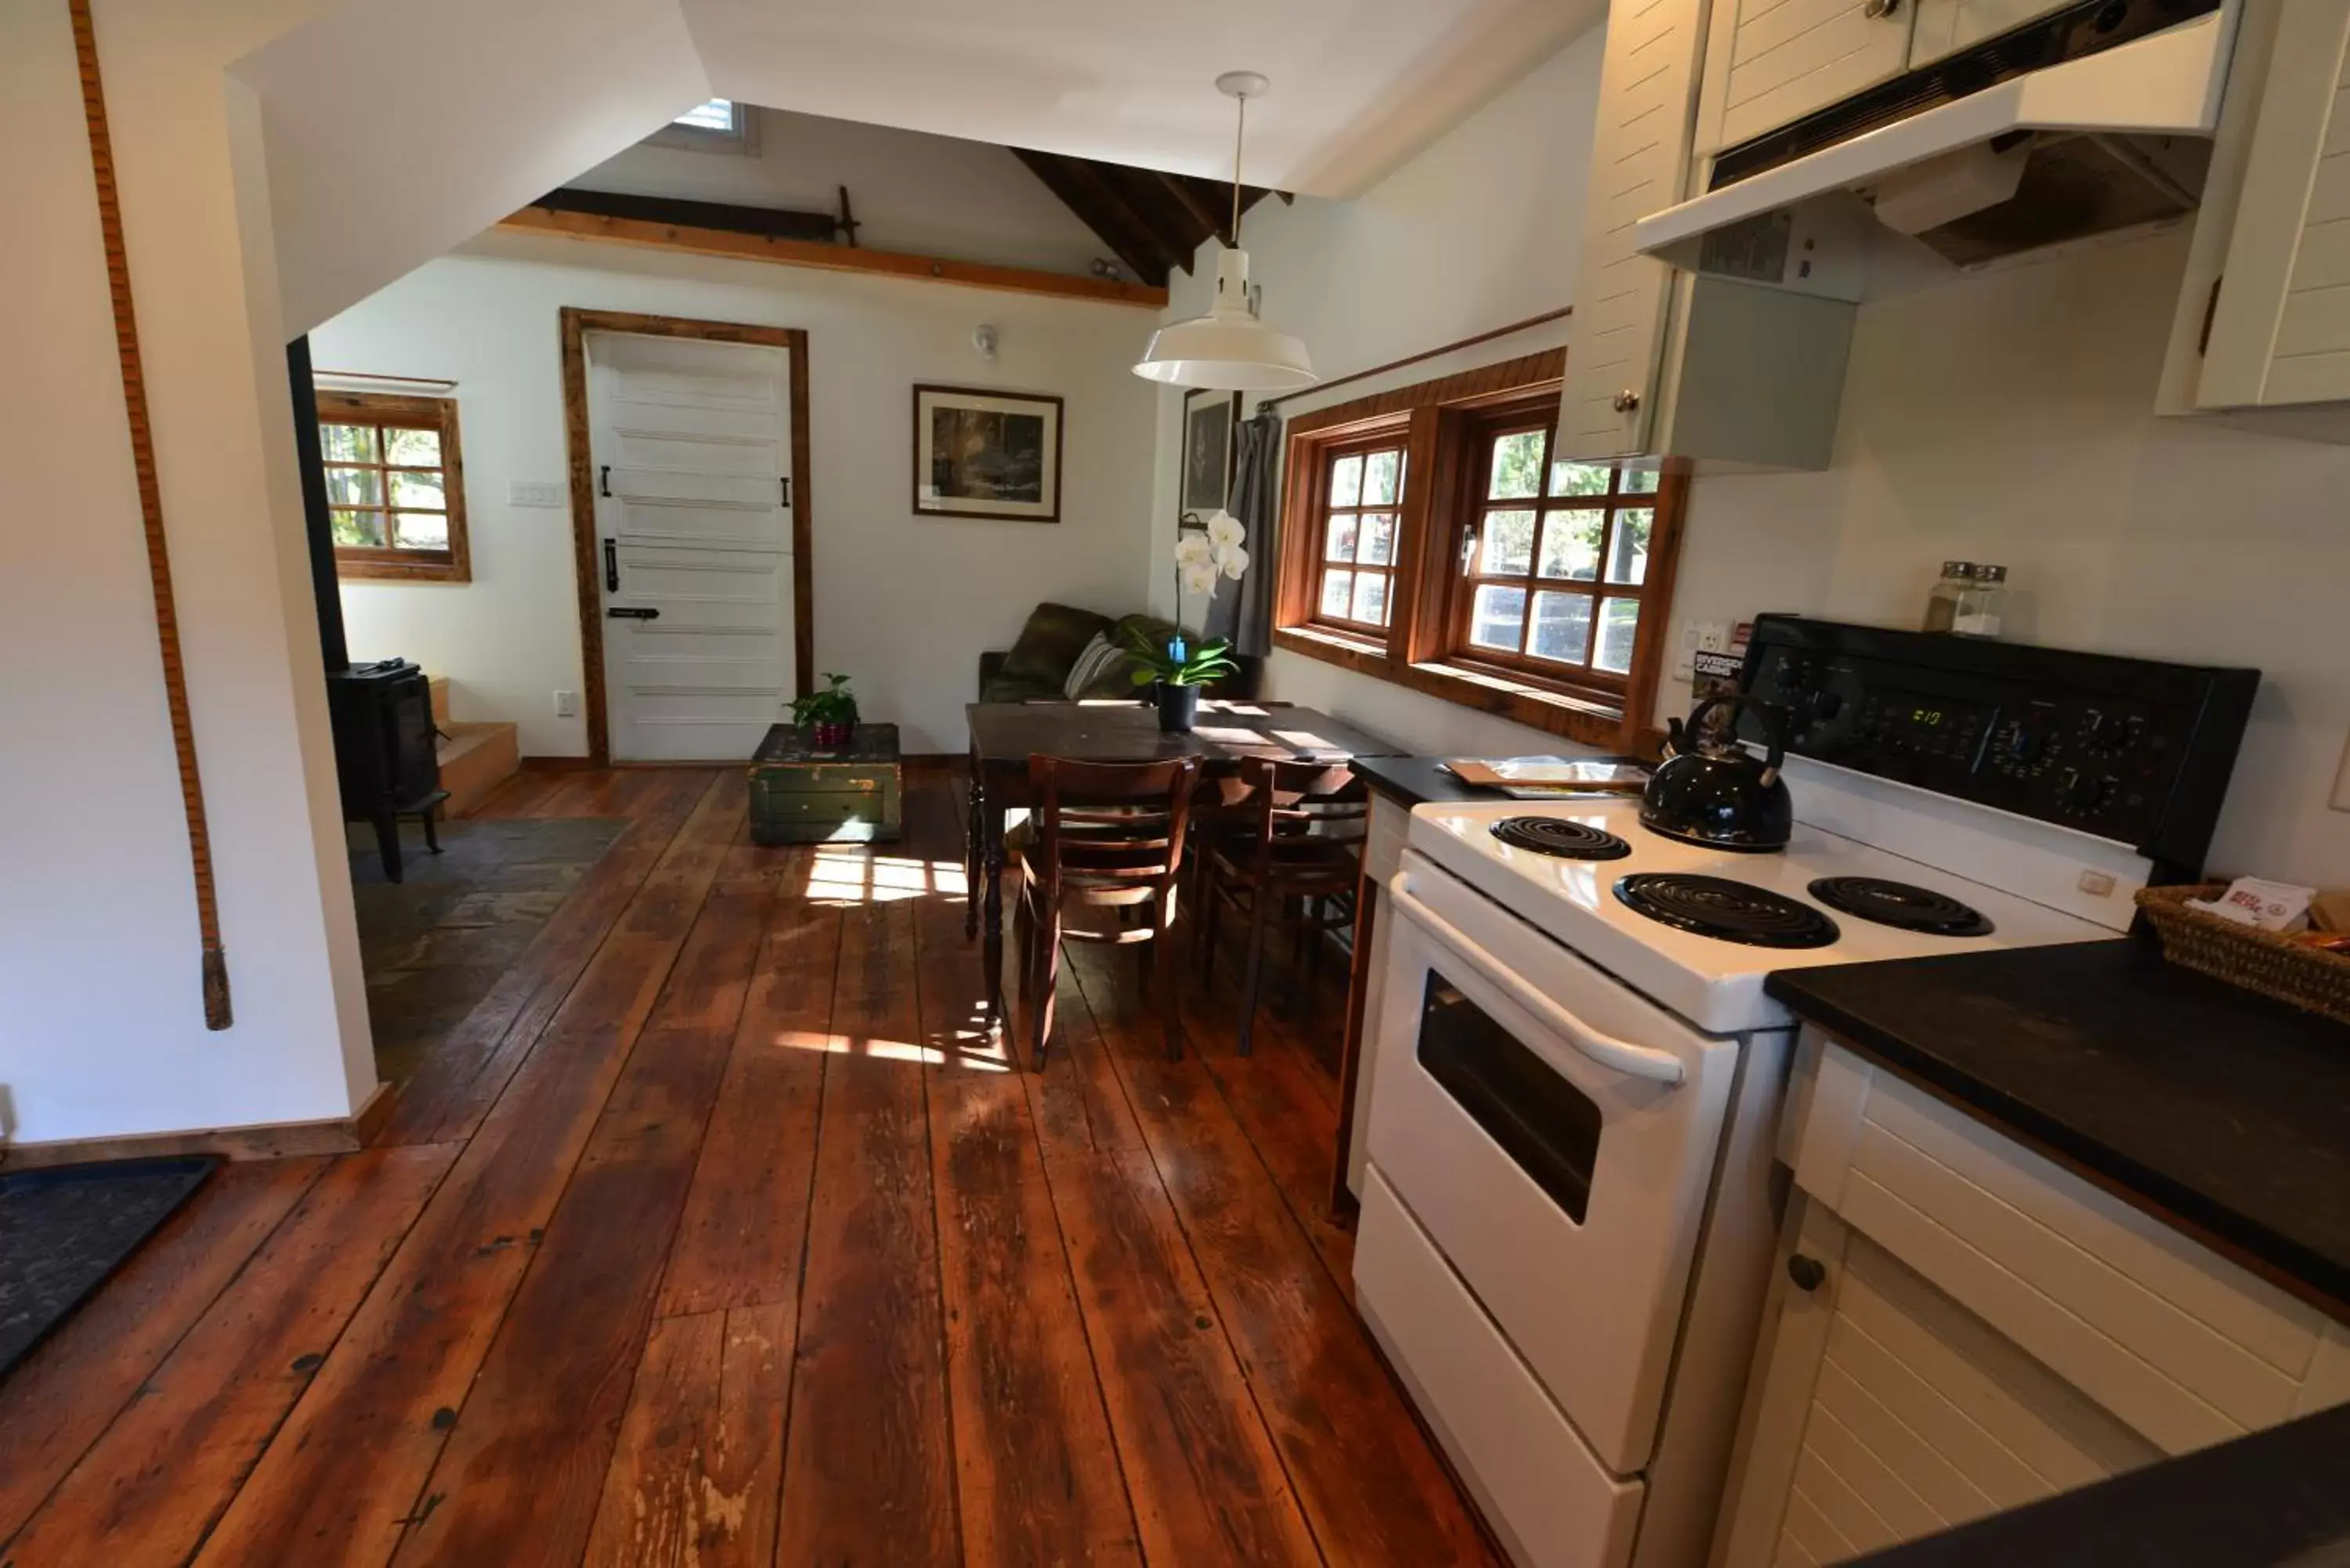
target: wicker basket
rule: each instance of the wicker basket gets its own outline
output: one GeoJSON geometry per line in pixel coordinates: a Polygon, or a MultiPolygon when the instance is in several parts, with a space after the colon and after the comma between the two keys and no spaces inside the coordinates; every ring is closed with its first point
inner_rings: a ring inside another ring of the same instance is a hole
{"type": "Polygon", "coordinates": [[[2225,891],[2226,883],[2146,888],[2136,894],[2136,900],[2158,933],[2167,961],[2350,1024],[2350,957],[2309,948],[2290,939],[2186,907],[2189,900],[2211,898],[2225,891]]]}

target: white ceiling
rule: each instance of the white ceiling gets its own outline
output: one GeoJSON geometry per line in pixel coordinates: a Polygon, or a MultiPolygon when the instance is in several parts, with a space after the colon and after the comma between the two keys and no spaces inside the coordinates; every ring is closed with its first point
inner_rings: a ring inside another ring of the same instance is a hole
{"type": "Polygon", "coordinates": [[[1291,191],[1341,197],[1357,193],[1604,16],[1607,0],[1183,0],[1173,5],[1110,0],[680,0],[716,94],[745,102],[1169,171],[1230,178],[1233,107],[1211,85],[1224,70],[1253,69],[1272,78],[1272,94],[1250,104],[1246,181],[1291,191]]]}

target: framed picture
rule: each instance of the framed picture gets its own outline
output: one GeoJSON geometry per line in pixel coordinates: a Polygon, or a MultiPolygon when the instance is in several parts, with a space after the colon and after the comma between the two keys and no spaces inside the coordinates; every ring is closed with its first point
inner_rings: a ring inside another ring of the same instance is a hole
{"type": "Polygon", "coordinates": [[[1057,523],[1060,519],[1062,398],[919,384],[914,387],[913,455],[913,510],[920,514],[1057,523]]]}
{"type": "Polygon", "coordinates": [[[1186,394],[1179,516],[1184,525],[1201,525],[1208,516],[1228,505],[1235,455],[1235,433],[1240,417],[1240,395],[1237,391],[1197,390],[1186,394]]]}

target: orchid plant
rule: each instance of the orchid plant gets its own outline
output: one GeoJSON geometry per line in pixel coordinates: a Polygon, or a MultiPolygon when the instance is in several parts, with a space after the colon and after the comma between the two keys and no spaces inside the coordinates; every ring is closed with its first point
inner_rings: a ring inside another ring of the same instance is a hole
{"type": "Polygon", "coordinates": [[[1245,525],[1221,508],[1207,518],[1202,531],[1180,530],[1173,553],[1177,581],[1177,632],[1166,649],[1168,659],[1180,668],[1189,651],[1180,628],[1182,594],[1188,592],[1211,600],[1221,579],[1241,580],[1250,565],[1245,525]]]}

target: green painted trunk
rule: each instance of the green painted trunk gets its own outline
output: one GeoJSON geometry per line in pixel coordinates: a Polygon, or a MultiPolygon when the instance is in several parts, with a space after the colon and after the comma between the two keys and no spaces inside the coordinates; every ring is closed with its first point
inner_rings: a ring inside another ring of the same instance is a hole
{"type": "Polygon", "coordinates": [[[808,728],[780,724],[771,729],[749,766],[750,821],[754,841],[764,845],[816,842],[867,842],[899,838],[902,821],[902,774],[896,725],[859,722],[847,748],[816,750],[808,728]]]}

